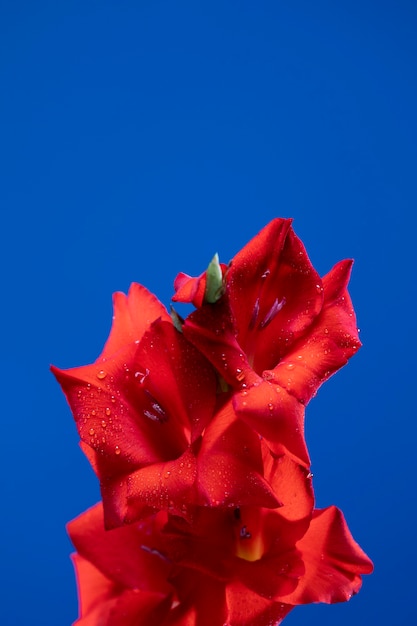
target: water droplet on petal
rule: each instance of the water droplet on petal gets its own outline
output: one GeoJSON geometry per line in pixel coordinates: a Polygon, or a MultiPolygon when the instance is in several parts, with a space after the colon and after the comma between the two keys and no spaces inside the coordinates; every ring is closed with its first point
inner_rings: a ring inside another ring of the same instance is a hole
{"type": "Polygon", "coordinates": [[[102,379],[106,378],[107,374],[103,369],[99,370],[97,374],[97,378],[100,380],[104,380],[102,379]]]}
{"type": "Polygon", "coordinates": [[[95,432],[94,428],[90,428],[89,431],[89,435],[92,436],[96,433],[95,432]]]}
{"type": "Polygon", "coordinates": [[[236,370],[236,377],[239,382],[240,382],[244,379],[245,375],[242,369],[238,368],[236,370]]]}
{"type": "Polygon", "coordinates": [[[107,427],[107,423],[103,420],[102,419],[101,425],[103,429],[107,427]]]}
{"type": "Polygon", "coordinates": [[[108,406],[105,410],[106,415],[109,416],[110,416],[111,412],[111,410],[108,406]]]}
{"type": "Polygon", "coordinates": [[[286,367],[288,369],[286,370],[290,370],[294,369],[295,366],[294,363],[288,363],[286,367]]]}
{"type": "Polygon", "coordinates": [[[120,447],[116,445],[115,448],[115,453],[116,455],[120,455],[121,451],[120,447]]]}

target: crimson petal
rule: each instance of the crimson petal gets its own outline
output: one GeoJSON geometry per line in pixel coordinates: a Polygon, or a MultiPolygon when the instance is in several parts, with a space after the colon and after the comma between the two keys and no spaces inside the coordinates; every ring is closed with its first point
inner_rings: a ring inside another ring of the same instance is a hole
{"type": "Polygon", "coordinates": [[[347,288],[353,261],[346,260],[338,263],[323,279],[324,291],[324,302],[322,310],[312,327],[308,330],[308,334],[293,345],[291,350],[273,370],[267,373],[272,379],[285,388],[301,402],[306,404],[316,392],[320,385],[341,367],[346,364],[349,358],[357,351],[361,344],[359,340],[355,316],[347,288]]]}
{"type": "Polygon", "coordinates": [[[206,429],[198,455],[198,491],[203,504],[213,506],[235,506],[249,505],[275,508],[281,504],[263,476],[264,470],[259,438],[256,432],[241,421],[237,419],[230,399],[219,411],[206,429]]]}
{"type": "Polygon", "coordinates": [[[150,292],[143,286],[137,283],[132,283],[127,296],[121,292],[116,292],[113,296],[113,320],[110,334],[102,353],[101,358],[105,358],[116,353],[121,348],[132,342],[140,340],[145,332],[150,327],[151,323],[158,319],[169,321],[170,317],[166,309],[160,301],[150,292]]]}
{"type": "Polygon", "coordinates": [[[291,226],[292,219],[278,219],[273,220],[252,239],[232,260],[227,276],[227,290],[237,333],[237,341],[252,363],[255,371],[259,373],[276,365],[294,341],[298,339],[312,323],[321,310],[323,299],[321,280],[311,263],[301,241],[295,234],[291,226]]]}
{"type": "Polygon", "coordinates": [[[193,277],[181,272],[176,277],[174,283],[175,294],[172,299],[173,301],[187,303],[193,303],[198,308],[203,304],[206,286],[206,271],[198,277],[193,277]]]}
{"type": "Polygon", "coordinates": [[[309,467],[310,461],[304,437],[304,407],[284,389],[265,380],[259,384],[234,395],[233,403],[237,416],[262,436],[276,455],[288,454],[290,457],[304,466],[309,467]]]}
{"type": "Polygon", "coordinates": [[[332,603],[345,601],[358,592],[362,584],[361,575],[372,573],[373,565],[371,561],[354,540],[348,528],[341,511],[332,505],[325,509],[315,511],[310,527],[304,537],[296,544],[301,553],[306,570],[297,587],[293,592],[285,596],[283,601],[293,604],[302,604],[314,602],[332,603]]]}

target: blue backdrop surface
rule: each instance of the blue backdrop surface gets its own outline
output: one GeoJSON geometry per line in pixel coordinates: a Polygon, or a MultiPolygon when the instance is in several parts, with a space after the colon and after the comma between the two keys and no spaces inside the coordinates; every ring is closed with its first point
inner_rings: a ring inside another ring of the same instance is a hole
{"type": "Polygon", "coordinates": [[[289,625],[417,624],[415,593],[416,532],[415,443],[417,431],[413,391],[416,386],[415,229],[417,145],[417,5],[412,1],[218,1],[4,0],[0,4],[0,125],[2,333],[1,498],[1,623],[5,626],[66,626],[77,618],[77,598],[65,523],[99,499],[98,483],[78,446],[78,436],[63,394],[48,370],[50,362],[63,368],[90,363],[99,355],[110,328],[113,291],[126,291],[133,280],[146,285],[168,307],[177,271],[200,274],[215,251],[226,262],[274,216],[291,217],[315,267],[324,275],[342,257],[356,259],[350,287],[364,346],[345,368],[326,383],[307,408],[307,435],[318,507],[336,504],[343,510],[355,538],[375,562],[375,573],[364,580],[363,590],[346,605],[297,607],[284,622],[289,625]]]}

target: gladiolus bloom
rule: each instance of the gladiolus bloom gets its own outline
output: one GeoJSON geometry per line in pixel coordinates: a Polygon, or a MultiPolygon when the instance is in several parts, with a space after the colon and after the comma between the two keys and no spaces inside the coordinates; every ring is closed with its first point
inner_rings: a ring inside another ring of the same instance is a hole
{"type": "MultiPolygon", "coordinates": [[[[211,362],[229,386],[236,390],[234,404],[237,414],[264,437],[276,454],[288,453],[308,467],[309,459],[304,444],[303,431],[304,407],[327,378],[346,363],[360,346],[354,312],[347,289],[352,261],[341,261],[322,280],[313,267],[302,243],[293,231],[290,219],[275,219],[266,227],[233,258],[224,274],[223,292],[215,303],[201,302],[200,307],[186,318],[182,332],[211,362]],[[299,434],[289,441],[286,434],[289,414],[299,434]]],[[[174,301],[189,302],[193,287],[188,279],[186,291],[181,282],[176,281],[177,292],[173,297],[174,301]]],[[[195,280],[199,285],[202,280],[201,276],[195,280]]]]}
{"type": "Polygon", "coordinates": [[[181,273],[176,276],[174,301],[192,303],[197,308],[184,321],[174,309],[170,315],[160,301],[142,286],[133,283],[127,296],[118,292],[114,297],[114,315],[110,335],[99,358],[92,364],[65,370],[51,367],[71,407],[84,451],[100,482],[102,501],[68,524],[68,531],[77,552],[73,556],[79,594],[79,626],[277,626],[296,605],[315,602],[334,603],[350,599],[361,587],[363,574],[371,573],[373,564],[352,537],[341,511],[334,506],[315,509],[310,459],[304,435],[305,408],[322,383],[347,362],[360,346],[355,316],[347,288],[353,261],[340,261],[322,279],[314,269],[289,219],[275,219],[247,244],[226,267],[215,254],[206,271],[196,278],[181,273]]]}

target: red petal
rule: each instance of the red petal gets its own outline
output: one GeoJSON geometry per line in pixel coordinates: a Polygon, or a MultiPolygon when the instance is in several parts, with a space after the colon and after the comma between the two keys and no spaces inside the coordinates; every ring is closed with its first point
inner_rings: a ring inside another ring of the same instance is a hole
{"type": "Polygon", "coordinates": [[[271,484],[277,497],[279,498],[282,505],[279,510],[279,515],[286,520],[293,522],[304,520],[310,520],[314,505],[314,495],[312,486],[311,473],[306,469],[285,455],[276,458],[268,451],[264,458],[265,477],[271,484]]]}
{"type": "MultiPolygon", "coordinates": [[[[106,511],[106,526],[111,527],[123,522],[133,509],[142,514],[146,503],[143,499],[127,505],[127,477],[138,470],[140,479],[147,474],[157,476],[166,463],[179,458],[200,435],[212,416],[216,399],[216,377],[212,368],[204,358],[174,327],[172,323],[157,320],[145,334],[140,342],[131,344],[99,364],[64,371],[52,368],[66,395],[73,412],[84,449],[89,445],[96,454],[87,454],[100,480],[106,511]],[[157,464],[155,470],[148,469],[153,464],[157,464]]],[[[182,488],[190,483],[187,478],[182,488]]]]}
{"type": "Polygon", "coordinates": [[[306,404],[316,392],[320,385],[348,361],[361,345],[358,337],[355,317],[347,288],[352,262],[348,261],[340,261],[323,280],[324,290],[324,304],[321,312],[315,323],[297,343],[293,345],[291,350],[269,375],[302,403],[306,404]]]}
{"type": "Polygon", "coordinates": [[[226,599],[229,612],[228,622],[234,626],[248,626],[248,622],[252,626],[264,626],[269,625],[278,626],[293,607],[289,605],[274,601],[260,596],[238,582],[230,582],[226,588],[226,599]]]}
{"type": "Polygon", "coordinates": [[[108,619],[105,626],[138,626],[138,624],[147,624],[156,626],[163,623],[165,618],[169,615],[172,599],[158,593],[144,592],[137,590],[125,590],[118,596],[117,601],[111,608],[109,612],[108,619]]]}
{"type": "Polygon", "coordinates": [[[206,285],[206,271],[198,277],[193,277],[181,272],[176,276],[174,283],[175,294],[172,298],[173,301],[187,303],[193,303],[196,308],[202,306],[204,300],[206,285]]]}
{"type": "Polygon", "coordinates": [[[170,321],[170,317],[166,309],[156,297],[143,286],[137,283],[132,283],[127,296],[120,292],[116,292],[113,296],[113,305],[114,311],[112,327],[107,341],[101,355],[102,359],[107,358],[128,344],[141,339],[144,333],[156,319],[160,318],[166,321],[170,321]]]}
{"type": "MultiPolygon", "coordinates": [[[[261,596],[276,600],[281,600],[289,594],[296,588],[298,581],[304,570],[302,562],[299,555],[295,549],[285,552],[281,551],[252,562],[241,559],[239,565],[237,576],[247,588],[261,596]]],[[[285,600],[286,605],[290,603],[285,600]]]]}
{"type": "Polygon", "coordinates": [[[373,569],[372,563],[352,537],[341,512],[336,507],[332,506],[325,509],[315,511],[314,517],[306,534],[297,544],[297,548],[301,551],[306,570],[297,587],[293,592],[285,596],[284,601],[293,604],[303,604],[313,602],[320,602],[331,603],[349,600],[353,594],[357,593],[361,586],[361,575],[371,573],[373,569]]]}
{"type": "Polygon", "coordinates": [[[80,618],[75,622],[73,626],[95,626],[99,624],[103,626],[137,626],[139,618],[142,624],[145,618],[149,624],[159,624],[168,613],[171,602],[171,597],[157,592],[145,592],[138,589],[131,590],[127,589],[123,590],[105,577],[89,562],[75,553],[72,557],[76,571],[79,601],[80,618]]]}
{"type": "Polygon", "coordinates": [[[121,360],[108,359],[104,365],[92,365],[64,370],[53,367],[51,369],[63,389],[73,413],[81,440],[106,459],[109,475],[120,475],[130,471],[131,467],[160,460],[160,445],[155,445],[157,436],[152,432],[163,425],[147,420],[139,414],[139,407],[130,402],[129,390],[133,383],[128,373],[130,371],[126,364],[134,364],[138,346],[133,343],[118,354],[121,360]]]}
{"type": "Polygon", "coordinates": [[[233,317],[228,304],[227,298],[225,296],[215,304],[208,304],[195,311],[187,317],[183,326],[184,335],[211,362],[226,382],[235,388],[240,388],[259,381],[259,377],[253,370],[245,354],[236,339],[236,333],[233,324],[233,317]]]}
{"type": "Polygon", "coordinates": [[[129,477],[127,483],[127,496],[128,504],[125,522],[129,523],[140,517],[143,506],[151,507],[157,510],[169,510],[172,514],[187,515],[187,507],[195,501],[194,487],[197,474],[196,461],[191,449],[187,451],[177,459],[163,463],[153,464],[133,472],[129,477]]]}
{"type": "Polygon", "coordinates": [[[267,482],[263,477],[263,464],[259,439],[258,435],[244,423],[237,419],[230,400],[218,413],[206,429],[198,456],[198,489],[203,504],[214,506],[231,506],[235,507],[247,504],[252,506],[275,507],[279,506],[279,502],[267,482]]]}
{"type": "Polygon", "coordinates": [[[69,535],[79,555],[94,565],[101,573],[105,577],[120,588],[141,589],[145,591],[155,591],[166,594],[171,592],[172,588],[166,581],[171,565],[156,551],[161,544],[160,529],[166,520],[162,513],[157,517],[150,518],[138,524],[123,527],[106,532],[104,525],[102,504],[100,503],[89,509],[67,525],[69,535]]]}
{"type": "Polygon", "coordinates": [[[321,310],[323,299],[321,280],[311,263],[302,243],[291,228],[291,220],[283,219],[276,219],[271,222],[234,257],[227,275],[227,287],[237,332],[237,340],[258,373],[275,366],[291,345],[311,324],[321,310]]]}
{"type": "Polygon", "coordinates": [[[192,442],[200,435],[212,416],[216,399],[217,378],[214,371],[206,359],[174,327],[172,323],[156,322],[140,343],[136,357],[140,362],[144,363],[149,371],[146,382],[147,387],[160,403],[162,407],[166,407],[176,421],[182,422],[183,427],[191,432],[192,442]]]}
{"type": "Polygon", "coordinates": [[[298,401],[279,386],[271,384],[268,380],[234,395],[233,404],[237,415],[264,438],[273,452],[277,455],[287,454],[292,458],[306,467],[310,465],[309,457],[304,437],[304,408],[298,401]]]}
{"type": "Polygon", "coordinates": [[[72,559],[76,575],[78,596],[79,614],[79,619],[74,622],[74,626],[97,626],[98,623],[104,624],[111,607],[116,603],[115,587],[113,582],[102,574],[93,564],[77,554],[72,554],[72,559]]]}

